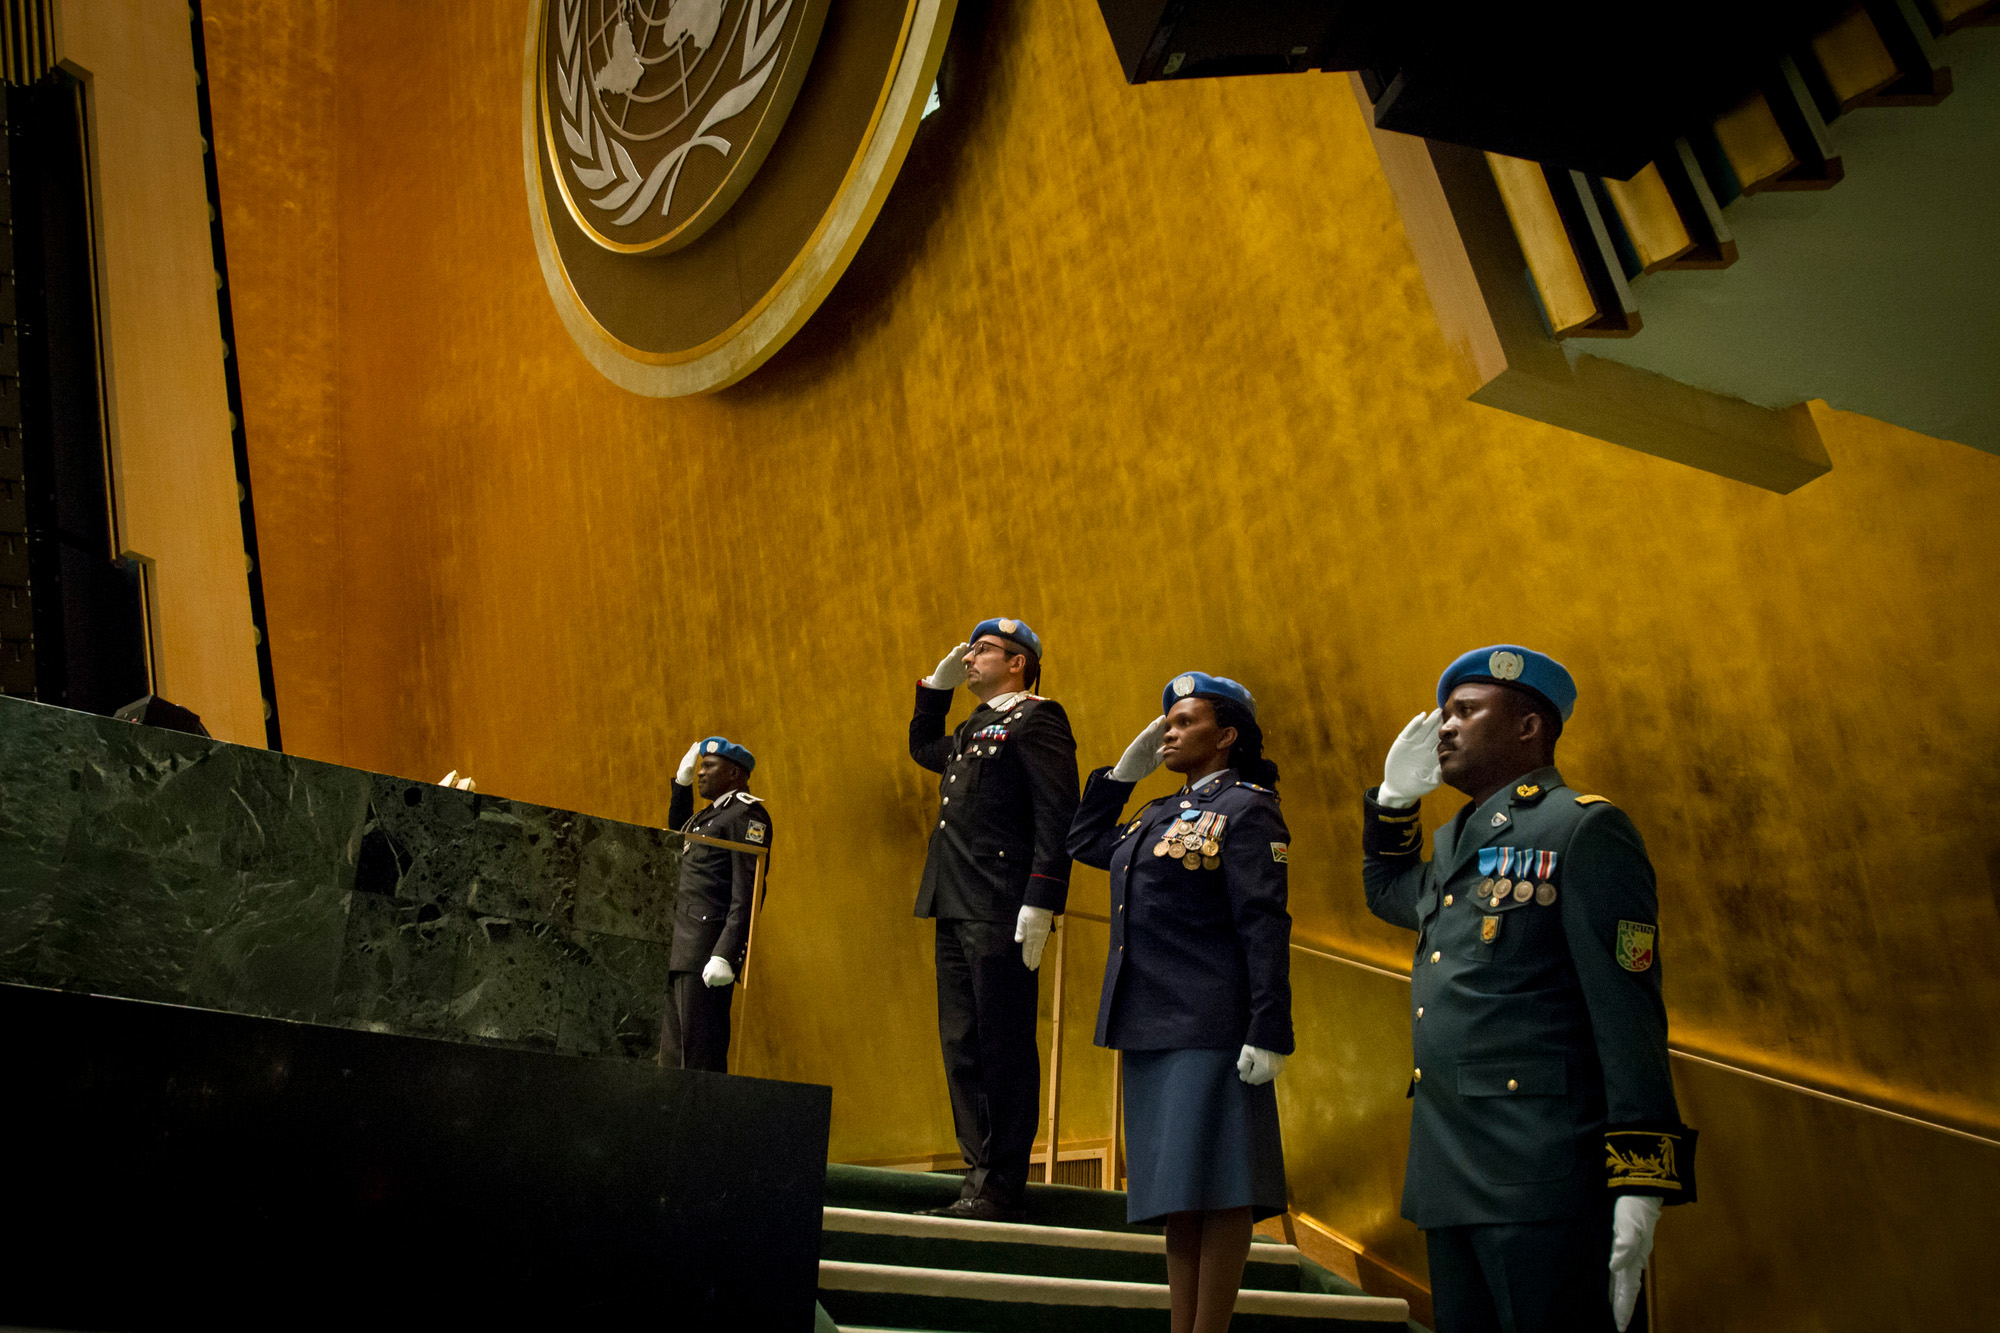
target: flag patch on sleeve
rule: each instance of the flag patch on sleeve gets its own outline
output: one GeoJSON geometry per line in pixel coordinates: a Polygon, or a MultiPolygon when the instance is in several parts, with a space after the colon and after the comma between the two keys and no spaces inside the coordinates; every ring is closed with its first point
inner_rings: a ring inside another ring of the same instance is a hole
{"type": "Polygon", "coordinates": [[[1272,842],[1270,846],[1273,861],[1281,864],[1288,864],[1288,843],[1272,842]]]}
{"type": "Polygon", "coordinates": [[[762,845],[766,839],[767,826],[759,823],[752,823],[747,826],[746,839],[752,843],[762,845]]]}

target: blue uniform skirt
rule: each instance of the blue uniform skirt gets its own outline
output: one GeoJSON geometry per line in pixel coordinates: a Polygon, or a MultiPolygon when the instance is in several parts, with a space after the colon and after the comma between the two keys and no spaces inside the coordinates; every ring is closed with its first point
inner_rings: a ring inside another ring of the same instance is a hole
{"type": "Polygon", "coordinates": [[[1246,1086],[1237,1073],[1238,1050],[1199,1048],[1123,1052],[1128,1222],[1157,1222],[1173,1212],[1250,1208],[1255,1221],[1287,1211],[1287,1192],[1274,1083],[1246,1086]]]}

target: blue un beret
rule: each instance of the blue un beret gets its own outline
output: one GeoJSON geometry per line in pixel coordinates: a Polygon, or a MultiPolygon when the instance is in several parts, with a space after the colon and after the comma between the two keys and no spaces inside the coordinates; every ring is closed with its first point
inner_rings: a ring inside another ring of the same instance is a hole
{"type": "Polygon", "coordinates": [[[756,762],[753,754],[745,748],[721,736],[710,736],[700,743],[700,754],[704,756],[715,756],[736,763],[748,773],[753,770],[756,762]]]}
{"type": "Polygon", "coordinates": [[[968,643],[976,643],[983,635],[992,634],[1012,642],[1025,649],[1039,659],[1043,656],[1042,644],[1038,636],[1025,622],[1011,618],[1001,617],[984,620],[975,626],[968,639],[968,643]]]}
{"type": "Polygon", "coordinates": [[[1569,671],[1551,657],[1521,646],[1503,644],[1468,652],[1452,663],[1440,678],[1437,691],[1438,708],[1442,708],[1451,693],[1458,685],[1469,682],[1496,683],[1521,689],[1538,697],[1552,707],[1564,722],[1569,721],[1577,696],[1577,687],[1569,671]]]}
{"type": "Polygon", "coordinates": [[[1162,714],[1167,713],[1178,700],[1190,697],[1203,697],[1228,700],[1245,708],[1254,719],[1256,715],[1256,701],[1247,688],[1231,678],[1213,676],[1200,672],[1188,672],[1175,677],[1163,691],[1162,714]]]}

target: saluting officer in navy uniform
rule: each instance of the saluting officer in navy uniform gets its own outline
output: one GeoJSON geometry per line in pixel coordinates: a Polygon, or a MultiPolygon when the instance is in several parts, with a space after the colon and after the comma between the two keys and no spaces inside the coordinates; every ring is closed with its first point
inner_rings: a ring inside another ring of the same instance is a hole
{"type": "Polygon", "coordinates": [[[1062,705],[1033,694],[1041,673],[1042,642],[1031,628],[1015,618],[986,619],[918,685],[909,735],[910,754],[920,765],[941,775],[939,808],[914,914],[936,919],[936,960],[940,1038],[956,1133],[968,1170],[960,1198],[939,1213],[978,1220],[1019,1220],[1023,1215],[1029,1158],[1038,1122],[1040,1077],[1036,971],[1055,915],[1065,907],[1070,866],[1065,841],[1078,800],[1075,743],[1062,705]],[[961,682],[982,702],[955,731],[946,731],[953,692],[961,682]]]}
{"type": "MultiPolygon", "coordinates": [[[[682,849],[669,964],[671,988],[663,1019],[661,1059],[669,1067],[726,1072],[734,984],[743,967],[753,911],[757,855],[689,841],[682,849]]],[[[669,810],[669,825],[676,830],[767,849],[772,843],[772,826],[768,809],[747,787],[756,759],[746,748],[718,735],[690,745],[677,770],[669,810]],[[697,815],[693,810],[696,785],[709,805],[697,815]]]]}
{"type": "Polygon", "coordinates": [[[1623,1330],[1631,1317],[1662,1204],[1693,1202],[1695,1132],[1680,1121],[1669,1065],[1654,873],[1635,825],[1605,797],[1572,791],[1553,764],[1556,741],[1574,706],[1577,690],[1570,673],[1550,657],[1514,644],[1467,652],[1445,671],[1437,687],[1438,711],[1412,719],[1390,750],[1382,785],[1364,796],[1363,876],[1369,907],[1381,919],[1419,933],[1412,974],[1413,1112],[1402,1214],[1426,1233],[1438,1333],[1623,1330]],[[1471,799],[1436,836],[1431,859],[1422,859],[1419,801],[1443,781],[1471,799]]]}
{"type": "Polygon", "coordinates": [[[1289,983],[1288,832],[1278,805],[1276,765],[1263,756],[1263,736],[1252,694],[1235,680],[1193,671],[1174,678],[1162,693],[1162,714],[1137,737],[1115,766],[1092,772],[1071,830],[1070,849],[1079,861],[1110,870],[1110,942],[1095,1043],[1123,1052],[1128,1221],[1165,1223],[1173,1329],[1204,1333],[1229,1326],[1255,1221],[1284,1213],[1288,1205],[1274,1081],[1293,1048],[1289,983]],[[1128,823],[1120,815],[1135,786],[1162,763],[1187,780],[1178,793],[1150,802],[1128,823]]]}

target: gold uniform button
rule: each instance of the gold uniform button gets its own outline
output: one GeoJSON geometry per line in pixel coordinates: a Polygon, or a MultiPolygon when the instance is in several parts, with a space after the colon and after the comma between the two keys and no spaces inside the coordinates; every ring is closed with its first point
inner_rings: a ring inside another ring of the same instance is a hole
{"type": "Polygon", "coordinates": [[[1425,1012],[1424,1007],[1419,1006],[1416,1011],[1416,1018],[1420,1020],[1423,1018],[1425,1012]]]}
{"type": "Polygon", "coordinates": [[[943,798],[943,804],[948,805],[951,799],[948,796],[943,798]]]}
{"type": "Polygon", "coordinates": [[[1434,964],[1441,962],[1441,952],[1437,951],[1434,951],[1429,960],[1434,964]]]}
{"type": "Polygon", "coordinates": [[[1414,1070],[1413,1081],[1421,1083],[1422,1075],[1421,1067],[1414,1070]]]}
{"type": "Polygon", "coordinates": [[[1454,901],[1454,895],[1446,894],[1443,900],[1444,905],[1448,907],[1452,905],[1454,901]]]}
{"type": "Polygon", "coordinates": [[[1518,1080],[1509,1078],[1507,1085],[1509,1091],[1513,1091],[1518,1090],[1518,1080]]]}
{"type": "Polygon", "coordinates": [[[955,783],[957,775],[953,774],[949,776],[949,782],[955,783]]]}

